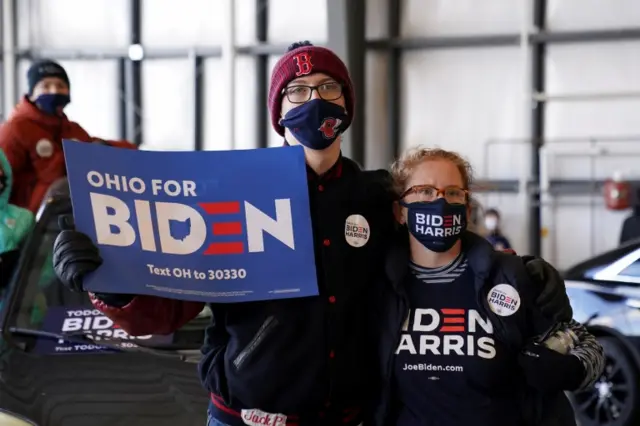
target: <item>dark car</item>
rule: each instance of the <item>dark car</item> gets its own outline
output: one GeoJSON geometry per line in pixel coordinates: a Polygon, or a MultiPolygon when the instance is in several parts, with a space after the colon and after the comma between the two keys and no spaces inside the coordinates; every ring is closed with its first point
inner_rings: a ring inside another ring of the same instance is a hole
{"type": "Polygon", "coordinates": [[[36,227],[10,268],[1,267],[0,291],[0,424],[10,424],[7,419],[22,419],[25,423],[43,426],[79,426],[148,425],[152,426],[205,425],[208,396],[198,380],[196,366],[210,312],[206,310],[197,318],[170,336],[144,336],[133,338],[92,307],[86,294],[70,292],[61,285],[53,272],[51,251],[54,240],[60,231],[59,220],[72,211],[67,188],[64,182],[47,199],[40,211],[36,227]]]}
{"type": "Polygon", "coordinates": [[[576,320],[586,324],[604,347],[607,363],[603,376],[591,389],[572,395],[577,415],[582,426],[604,425],[611,426],[637,426],[640,422],[640,238],[576,265],[564,273],[567,288],[576,320]]]}

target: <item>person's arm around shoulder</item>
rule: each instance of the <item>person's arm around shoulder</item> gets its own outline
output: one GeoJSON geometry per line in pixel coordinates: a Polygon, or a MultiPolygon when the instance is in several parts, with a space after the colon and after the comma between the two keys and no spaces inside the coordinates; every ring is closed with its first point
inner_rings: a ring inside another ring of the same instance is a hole
{"type": "Polygon", "coordinates": [[[525,264],[529,278],[532,282],[535,288],[533,292],[535,296],[535,304],[543,316],[547,318],[553,323],[567,323],[571,321],[573,317],[573,313],[569,299],[566,293],[566,288],[564,280],[557,269],[540,257],[532,256],[522,256],[522,260],[525,264]]]}
{"type": "Polygon", "coordinates": [[[572,331],[579,341],[574,348],[569,353],[578,358],[582,363],[586,373],[584,379],[575,390],[579,390],[587,388],[594,384],[600,377],[604,370],[606,361],[603,348],[594,335],[590,333],[584,325],[574,320],[566,324],[566,329],[572,331]]]}
{"type": "MultiPolygon", "coordinates": [[[[116,294],[91,294],[91,299],[94,306],[119,325],[128,333],[135,336],[153,334],[168,334],[176,330],[197,316],[204,307],[204,303],[188,302],[157,297],[116,294]]],[[[83,279],[86,274],[93,272],[103,263],[97,248],[88,236],[74,230],[66,229],[59,234],[54,243],[53,252],[53,263],[56,274],[64,286],[73,291],[80,292],[85,291],[83,285],[83,279]]]]}
{"type": "Polygon", "coordinates": [[[543,392],[574,391],[589,387],[600,377],[604,369],[605,361],[603,348],[592,334],[581,324],[573,320],[571,322],[557,324],[553,329],[553,333],[546,334],[543,339],[547,338],[557,332],[562,333],[572,332],[577,338],[575,345],[568,353],[564,354],[556,351],[545,346],[544,342],[535,341],[528,344],[519,356],[519,364],[523,370],[527,383],[531,386],[543,392]]]}
{"type": "Polygon", "coordinates": [[[530,294],[535,296],[535,302],[529,307],[553,325],[543,336],[538,336],[526,345],[519,357],[519,363],[523,370],[528,384],[537,389],[545,392],[562,391],[573,391],[587,387],[599,378],[604,368],[604,353],[602,347],[585,327],[572,318],[572,311],[563,280],[558,271],[547,262],[540,258],[528,256],[523,256],[534,290],[530,294]],[[562,333],[573,333],[577,340],[574,347],[566,355],[546,347],[542,341],[558,331],[562,333]]]}

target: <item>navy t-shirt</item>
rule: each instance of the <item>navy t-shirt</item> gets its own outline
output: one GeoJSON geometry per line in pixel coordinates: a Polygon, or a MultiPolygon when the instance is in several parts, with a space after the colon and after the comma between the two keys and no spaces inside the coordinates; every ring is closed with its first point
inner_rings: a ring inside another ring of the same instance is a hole
{"type": "Polygon", "coordinates": [[[395,426],[520,426],[522,422],[517,394],[523,380],[518,370],[516,355],[494,338],[491,322],[479,312],[474,289],[474,277],[461,256],[449,266],[433,270],[412,266],[412,273],[405,283],[409,295],[411,311],[404,325],[401,340],[396,353],[394,378],[401,409],[395,426]]]}

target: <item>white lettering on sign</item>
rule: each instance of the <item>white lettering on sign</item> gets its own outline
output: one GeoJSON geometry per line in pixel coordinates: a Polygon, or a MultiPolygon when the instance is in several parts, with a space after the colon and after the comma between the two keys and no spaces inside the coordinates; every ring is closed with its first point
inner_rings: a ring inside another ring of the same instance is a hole
{"type": "Polygon", "coordinates": [[[61,330],[63,333],[84,332],[95,336],[94,340],[100,340],[99,336],[122,339],[140,340],[144,340],[152,338],[152,335],[140,336],[131,336],[124,330],[116,328],[112,320],[105,316],[87,316],[85,317],[73,317],[64,319],[61,330]]]}
{"type": "Polygon", "coordinates": [[[416,337],[408,333],[403,334],[395,354],[405,351],[413,355],[424,355],[428,354],[439,355],[475,356],[486,359],[491,359],[496,356],[495,343],[494,339],[489,336],[493,334],[493,327],[489,319],[483,319],[478,311],[471,309],[414,309],[413,314],[413,321],[406,321],[402,330],[422,333],[416,337]],[[480,336],[476,335],[481,331],[486,335],[480,336]]]}
{"type": "MultiPolygon", "coordinates": [[[[112,195],[96,193],[90,193],[90,197],[98,244],[122,247],[132,246],[139,238],[142,250],[169,254],[188,255],[199,251],[207,241],[209,228],[214,235],[224,235],[205,221],[205,217],[195,208],[185,204],[170,202],[152,202],[144,200],[135,200],[133,210],[122,200],[112,195]],[[175,236],[171,227],[180,224],[181,233],[175,236]],[[155,228],[151,209],[154,208],[157,225],[155,228]]],[[[291,249],[295,251],[295,238],[290,199],[275,199],[276,219],[271,217],[247,201],[244,202],[244,209],[247,250],[252,253],[265,251],[263,234],[267,233],[291,249]]],[[[239,202],[225,202],[223,203],[199,203],[207,215],[240,213],[239,202]]],[[[222,250],[214,243],[202,253],[206,255],[238,253],[244,252],[244,245],[238,242],[240,246],[225,245],[231,252],[222,250]]],[[[227,222],[227,226],[236,224],[240,227],[240,222],[227,222]]]]}

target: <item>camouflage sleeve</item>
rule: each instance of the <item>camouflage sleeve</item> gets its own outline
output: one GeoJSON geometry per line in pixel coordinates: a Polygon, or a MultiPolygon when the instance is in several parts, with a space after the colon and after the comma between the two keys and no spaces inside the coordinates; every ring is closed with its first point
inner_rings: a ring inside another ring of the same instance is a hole
{"type": "Polygon", "coordinates": [[[605,365],[605,360],[603,348],[592,334],[588,332],[585,326],[574,320],[564,325],[574,333],[578,339],[577,345],[571,350],[570,354],[575,356],[580,359],[585,369],[585,378],[577,390],[584,389],[592,385],[602,375],[605,365]]]}

